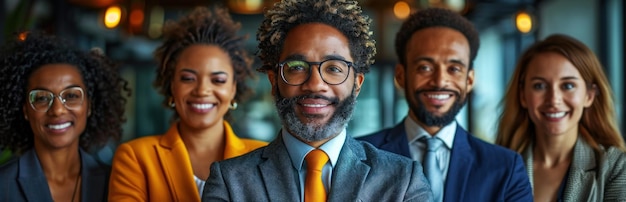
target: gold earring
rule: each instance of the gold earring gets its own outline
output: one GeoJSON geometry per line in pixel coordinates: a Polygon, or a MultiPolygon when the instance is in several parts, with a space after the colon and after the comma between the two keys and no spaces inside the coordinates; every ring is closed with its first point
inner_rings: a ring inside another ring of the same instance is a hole
{"type": "Polygon", "coordinates": [[[235,102],[233,101],[229,107],[229,109],[234,110],[236,110],[238,106],[237,102],[235,102]]]}
{"type": "Polygon", "coordinates": [[[174,108],[175,107],[175,103],[173,99],[173,97],[169,97],[168,101],[168,105],[169,107],[174,108]]]}

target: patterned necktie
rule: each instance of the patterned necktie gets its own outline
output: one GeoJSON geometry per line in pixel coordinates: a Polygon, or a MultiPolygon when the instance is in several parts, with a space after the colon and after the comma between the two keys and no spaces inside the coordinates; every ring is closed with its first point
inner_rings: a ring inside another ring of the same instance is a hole
{"type": "Polygon", "coordinates": [[[316,149],[309,152],[305,158],[307,165],[307,169],[305,182],[304,199],[305,202],[325,202],[327,197],[326,192],[322,179],[322,169],[329,159],[325,152],[318,149],[316,149]]]}
{"type": "Polygon", "coordinates": [[[441,146],[443,142],[438,138],[434,137],[424,138],[422,139],[425,140],[427,147],[427,153],[426,153],[423,161],[423,165],[426,178],[429,180],[435,201],[442,201],[443,197],[443,179],[442,174],[437,162],[436,153],[437,149],[441,146]]]}

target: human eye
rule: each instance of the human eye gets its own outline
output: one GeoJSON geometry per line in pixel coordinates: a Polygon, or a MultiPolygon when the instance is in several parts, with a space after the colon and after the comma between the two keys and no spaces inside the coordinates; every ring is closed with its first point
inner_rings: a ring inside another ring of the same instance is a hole
{"type": "Polygon", "coordinates": [[[295,61],[290,61],[284,64],[287,68],[286,71],[290,73],[297,73],[306,72],[308,69],[308,63],[304,61],[294,60],[295,61]]]}
{"type": "Polygon", "coordinates": [[[570,82],[562,84],[562,88],[566,90],[570,90],[576,87],[577,86],[573,83],[568,83],[570,82]]]}
{"type": "Polygon", "coordinates": [[[217,76],[213,78],[212,77],[212,82],[215,83],[222,84],[227,83],[228,79],[227,76],[217,76]]]}
{"type": "Polygon", "coordinates": [[[40,104],[44,103],[45,104],[49,103],[52,98],[52,97],[49,92],[41,91],[32,91],[29,96],[30,102],[34,104],[40,104]]]}
{"type": "Polygon", "coordinates": [[[546,85],[543,83],[533,83],[532,86],[533,89],[537,90],[541,90],[546,88],[546,85]]]}
{"type": "Polygon", "coordinates": [[[180,75],[180,81],[185,82],[191,82],[196,80],[196,79],[195,75],[189,74],[188,74],[185,73],[180,75]]]}

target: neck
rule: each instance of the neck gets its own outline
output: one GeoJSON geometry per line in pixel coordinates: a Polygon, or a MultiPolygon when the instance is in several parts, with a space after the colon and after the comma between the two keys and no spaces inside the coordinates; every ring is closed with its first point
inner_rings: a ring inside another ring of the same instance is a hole
{"type": "Polygon", "coordinates": [[[43,171],[46,177],[50,179],[69,178],[75,178],[80,172],[80,164],[81,166],[79,150],[77,145],[73,147],[66,148],[53,150],[47,149],[36,145],[34,149],[37,154],[40,163],[43,171]]]}
{"type": "Polygon", "coordinates": [[[562,163],[568,163],[571,161],[573,149],[575,145],[577,138],[577,134],[568,134],[556,135],[544,134],[538,131],[537,130],[535,137],[535,145],[533,151],[533,159],[535,163],[539,163],[551,167],[556,166],[562,163]]]}
{"type": "Polygon", "coordinates": [[[429,126],[418,120],[413,113],[410,113],[409,118],[419,125],[420,126],[431,136],[435,136],[443,127],[437,126],[429,126]]]}
{"type": "Polygon", "coordinates": [[[225,143],[225,128],[222,122],[216,124],[211,127],[207,128],[193,128],[181,122],[179,122],[177,126],[179,130],[180,135],[186,147],[189,152],[201,152],[203,153],[213,151],[223,151],[225,143]]]}

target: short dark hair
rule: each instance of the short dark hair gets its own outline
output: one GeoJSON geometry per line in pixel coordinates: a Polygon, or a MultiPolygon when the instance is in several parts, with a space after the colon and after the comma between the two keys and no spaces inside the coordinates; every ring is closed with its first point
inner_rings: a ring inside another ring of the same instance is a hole
{"type": "Polygon", "coordinates": [[[448,9],[438,8],[426,8],[428,9],[421,10],[409,16],[407,20],[403,22],[401,27],[396,36],[395,47],[399,62],[406,67],[406,46],[412,35],[416,32],[423,29],[434,27],[447,27],[458,31],[464,35],[468,41],[470,48],[470,55],[469,68],[473,69],[473,62],[477,54],[479,47],[479,35],[473,24],[464,17],[457,13],[448,9]]]}
{"type": "Polygon", "coordinates": [[[90,101],[91,115],[88,117],[86,127],[79,140],[80,146],[84,149],[90,151],[104,145],[111,139],[119,141],[122,131],[122,123],[126,121],[123,115],[126,101],[123,91],[129,95],[130,91],[125,80],[121,78],[118,72],[118,66],[112,61],[103,55],[101,51],[93,50],[89,52],[80,50],[72,46],[66,41],[53,36],[40,33],[31,33],[24,40],[16,36],[0,51],[0,79],[0,90],[0,146],[18,153],[31,148],[34,143],[34,135],[30,124],[24,117],[23,106],[26,102],[27,86],[29,78],[34,71],[47,64],[70,64],[78,69],[86,86],[87,97],[90,101]]]}
{"type": "Polygon", "coordinates": [[[259,50],[258,55],[264,64],[257,70],[263,72],[270,71],[277,71],[277,65],[279,62],[279,54],[282,50],[284,42],[288,32],[293,28],[299,25],[309,23],[323,23],[338,29],[348,39],[350,48],[351,55],[355,61],[353,61],[355,71],[359,73],[365,73],[369,71],[369,67],[374,61],[374,56],[376,52],[375,43],[370,30],[371,19],[362,13],[362,10],[357,1],[351,0],[332,0],[328,1],[306,0],[282,0],[274,5],[272,9],[266,12],[265,17],[257,33],[257,37],[259,50]]]}
{"type": "MultiPolygon", "coordinates": [[[[252,93],[252,89],[247,85],[246,81],[250,78],[255,78],[251,66],[252,60],[249,56],[243,44],[246,37],[237,35],[237,31],[241,28],[241,24],[233,20],[227,10],[221,7],[215,7],[212,11],[204,7],[198,7],[189,14],[183,17],[176,22],[172,21],[168,21],[164,29],[164,41],[162,45],[155,50],[154,55],[158,64],[157,77],[153,84],[164,97],[163,105],[169,108],[168,103],[168,99],[172,96],[171,85],[175,70],[175,65],[181,52],[190,46],[200,44],[217,46],[229,55],[234,72],[234,79],[236,83],[236,93],[234,99],[237,102],[241,102],[252,93]]],[[[179,118],[174,109],[174,119],[179,118]]]]}

